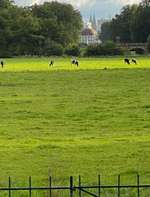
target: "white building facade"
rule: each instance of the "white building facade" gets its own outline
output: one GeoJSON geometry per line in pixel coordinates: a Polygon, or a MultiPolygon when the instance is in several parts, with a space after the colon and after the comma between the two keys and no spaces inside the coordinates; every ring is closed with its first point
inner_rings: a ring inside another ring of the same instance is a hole
{"type": "Polygon", "coordinates": [[[87,23],[87,24],[84,28],[81,33],[81,37],[80,42],[82,44],[90,45],[94,44],[98,44],[101,43],[99,39],[98,32],[97,34],[96,30],[93,29],[91,24],[89,23],[87,23]]]}

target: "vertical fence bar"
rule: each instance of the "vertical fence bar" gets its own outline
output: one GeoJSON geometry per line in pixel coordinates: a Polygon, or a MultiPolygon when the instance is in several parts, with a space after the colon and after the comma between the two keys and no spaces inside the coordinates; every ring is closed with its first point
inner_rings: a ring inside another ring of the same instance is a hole
{"type": "Polygon", "coordinates": [[[140,177],[141,176],[137,175],[137,197],[140,197],[140,177]]]}
{"type": "Polygon", "coordinates": [[[31,175],[29,178],[29,197],[33,196],[32,195],[31,188],[32,181],[31,183],[31,175]]]}
{"type": "Polygon", "coordinates": [[[99,185],[98,190],[98,197],[100,197],[101,193],[101,178],[99,174],[98,177],[98,187],[99,185]]]}
{"type": "Polygon", "coordinates": [[[49,197],[53,196],[52,195],[52,189],[51,191],[52,183],[52,179],[50,175],[49,180],[49,189],[50,187],[49,193],[49,197]]]}
{"type": "Polygon", "coordinates": [[[79,174],[79,197],[81,197],[82,193],[81,195],[81,176],[79,174]]]}
{"type": "Polygon", "coordinates": [[[120,197],[120,175],[118,175],[118,197],[120,197]]]}
{"type": "Polygon", "coordinates": [[[73,197],[73,176],[70,176],[70,197],[73,197]]]}
{"type": "Polygon", "coordinates": [[[11,197],[11,179],[9,175],[9,197],[11,197]]]}

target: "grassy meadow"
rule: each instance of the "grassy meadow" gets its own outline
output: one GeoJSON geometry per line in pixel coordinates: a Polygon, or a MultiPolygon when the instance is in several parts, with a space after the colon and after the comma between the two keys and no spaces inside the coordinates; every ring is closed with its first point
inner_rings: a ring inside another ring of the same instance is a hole
{"type": "Polygon", "coordinates": [[[33,71],[48,71],[49,69],[49,60],[53,59],[55,63],[53,68],[50,69],[55,71],[60,70],[74,71],[79,70],[91,70],[104,69],[105,67],[113,69],[116,68],[116,69],[121,68],[150,68],[150,58],[144,57],[136,58],[138,62],[138,65],[132,64],[130,65],[124,64],[123,57],[113,58],[108,57],[98,58],[79,58],[79,62],[80,66],[79,68],[74,67],[76,66],[71,66],[71,58],[57,58],[53,57],[55,58],[15,58],[4,59],[5,63],[5,67],[4,67],[3,71],[8,72],[14,72],[33,71]]]}
{"type": "Polygon", "coordinates": [[[150,182],[150,170],[149,166],[150,162],[150,58],[138,58],[139,65],[133,64],[129,66],[123,63],[123,58],[95,58],[80,59],[80,64],[79,68],[70,65],[70,58],[56,58],[54,67],[50,68],[48,66],[49,58],[20,58],[6,59],[4,69],[0,69],[0,187],[8,184],[8,176],[12,177],[13,184],[27,185],[28,176],[33,176],[33,184],[38,185],[47,185],[47,179],[50,174],[53,178],[53,183],[64,185],[69,183],[68,177],[73,174],[76,178],[79,174],[83,176],[86,183],[95,183],[98,174],[102,174],[104,183],[116,183],[118,173],[122,176],[122,183],[136,183],[136,175],[138,172],[141,176],[141,182],[146,183],[150,182]],[[104,70],[105,66],[109,69],[104,70]]]}

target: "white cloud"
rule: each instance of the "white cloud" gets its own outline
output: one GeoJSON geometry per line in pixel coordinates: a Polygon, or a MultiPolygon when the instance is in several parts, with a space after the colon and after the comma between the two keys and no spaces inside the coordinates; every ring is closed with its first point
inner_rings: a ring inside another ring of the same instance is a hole
{"type": "MultiPolygon", "coordinates": [[[[95,4],[96,2],[96,0],[57,0],[58,2],[62,2],[69,3],[76,7],[80,8],[89,5],[87,6],[91,6],[95,4]]],[[[37,4],[42,3],[46,1],[50,2],[54,0],[32,0],[32,4],[36,4],[35,3],[37,4]]]]}
{"type": "Polygon", "coordinates": [[[81,11],[83,17],[86,18],[90,18],[88,17],[94,13],[95,13],[96,16],[102,18],[109,18],[114,16],[115,14],[120,12],[121,7],[127,4],[139,3],[142,0],[14,0],[18,5],[22,6],[26,6],[31,5],[35,3],[40,4],[44,3],[46,1],[50,1],[48,2],[54,1],[70,3],[75,7],[81,11]]]}
{"type": "MultiPolygon", "coordinates": [[[[90,6],[92,3],[93,5],[97,2],[100,1],[104,3],[106,1],[117,1],[119,3],[124,4],[122,5],[129,4],[139,3],[141,0],[58,0],[59,2],[63,2],[70,3],[75,6],[80,7],[87,5],[90,6]]],[[[37,3],[43,3],[45,1],[54,1],[52,0],[32,0],[33,5],[35,3],[39,4],[37,3]]]]}
{"type": "MultiPolygon", "coordinates": [[[[121,5],[131,4],[135,4],[140,2],[142,0],[116,0],[117,2],[123,4],[121,5]]],[[[115,0],[111,0],[113,1],[115,0]]]]}
{"type": "MultiPolygon", "coordinates": [[[[109,5],[109,3],[121,5],[129,4],[138,3],[142,0],[56,0],[59,2],[63,2],[70,3],[74,6],[78,8],[82,8],[85,7],[90,8],[90,7],[95,5],[95,6],[100,3],[102,5],[108,3],[109,5]]],[[[19,5],[27,5],[36,4],[34,3],[40,4],[46,1],[50,2],[55,0],[15,0],[15,2],[19,5]]]]}

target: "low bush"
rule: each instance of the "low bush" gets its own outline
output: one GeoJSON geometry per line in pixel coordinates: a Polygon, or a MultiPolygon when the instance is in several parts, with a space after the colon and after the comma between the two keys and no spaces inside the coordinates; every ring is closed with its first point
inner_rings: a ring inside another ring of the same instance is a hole
{"type": "Polygon", "coordinates": [[[49,56],[53,56],[51,55],[58,56],[62,56],[64,52],[63,46],[60,44],[56,42],[50,42],[50,44],[49,42],[47,46],[44,50],[44,55],[49,56]]]}
{"type": "Polygon", "coordinates": [[[70,46],[65,49],[65,54],[71,56],[79,56],[80,54],[80,50],[79,46],[75,45],[71,46],[70,46]]]}
{"type": "Polygon", "coordinates": [[[97,45],[93,45],[87,46],[86,50],[85,51],[85,56],[96,56],[111,55],[122,55],[124,54],[124,50],[123,49],[116,46],[115,43],[111,42],[108,42],[103,44],[97,45]]]}
{"type": "Polygon", "coordinates": [[[149,53],[150,51],[150,36],[149,34],[147,41],[147,47],[149,53]]]}

